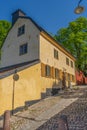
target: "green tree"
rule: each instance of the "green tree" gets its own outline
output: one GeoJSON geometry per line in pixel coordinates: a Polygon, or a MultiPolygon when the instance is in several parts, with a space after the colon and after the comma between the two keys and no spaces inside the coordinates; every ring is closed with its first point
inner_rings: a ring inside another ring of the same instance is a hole
{"type": "Polygon", "coordinates": [[[60,29],[54,37],[59,43],[60,41],[60,45],[61,43],[72,55],[76,57],[76,67],[80,70],[84,70],[84,68],[87,63],[87,18],[83,17],[80,17],[78,18],[74,21],[70,22],[67,28],[64,28],[60,29]]]}
{"type": "Polygon", "coordinates": [[[0,23],[0,51],[1,49],[1,48],[6,37],[8,32],[11,27],[11,23],[5,20],[1,20],[0,23]]]}

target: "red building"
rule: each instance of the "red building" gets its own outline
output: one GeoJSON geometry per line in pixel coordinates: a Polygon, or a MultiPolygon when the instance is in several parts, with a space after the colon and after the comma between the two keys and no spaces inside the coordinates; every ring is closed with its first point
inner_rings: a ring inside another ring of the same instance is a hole
{"type": "Polygon", "coordinates": [[[76,81],[77,85],[86,85],[87,83],[87,77],[85,77],[82,71],[76,71],[76,81]]]}

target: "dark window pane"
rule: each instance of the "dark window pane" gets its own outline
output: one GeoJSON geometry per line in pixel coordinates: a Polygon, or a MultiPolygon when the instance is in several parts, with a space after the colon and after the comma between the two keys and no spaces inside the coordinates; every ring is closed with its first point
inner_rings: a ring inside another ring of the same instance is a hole
{"type": "Polygon", "coordinates": [[[71,66],[73,69],[73,62],[71,60],[71,66]]]}
{"type": "Polygon", "coordinates": [[[66,64],[69,65],[69,60],[70,59],[66,58],[66,64]]]}
{"type": "Polygon", "coordinates": [[[19,52],[20,50],[19,54],[22,55],[27,53],[28,45],[26,44],[24,44],[20,46],[20,49],[19,52]]]}
{"type": "Polygon", "coordinates": [[[58,69],[55,69],[55,78],[58,78],[59,77],[59,73],[58,69]]]}
{"type": "Polygon", "coordinates": [[[54,51],[54,58],[58,59],[58,52],[55,48],[54,51]]]}
{"type": "Polygon", "coordinates": [[[70,74],[68,74],[68,81],[70,81],[70,74]]]}
{"type": "Polygon", "coordinates": [[[72,80],[74,83],[75,78],[73,74],[72,76],[72,80]]]}
{"type": "Polygon", "coordinates": [[[25,33],[25,25],[24,25],[18,28],[18,36],[19,36],[25,33]]]}
{"type": "Polygon", "coordinates": [[[45,71],[46,69],[45,73],[46,71],[46,76],[50,76],[51,74],[51,70],[50,66],[46,65],[45,71]]]}

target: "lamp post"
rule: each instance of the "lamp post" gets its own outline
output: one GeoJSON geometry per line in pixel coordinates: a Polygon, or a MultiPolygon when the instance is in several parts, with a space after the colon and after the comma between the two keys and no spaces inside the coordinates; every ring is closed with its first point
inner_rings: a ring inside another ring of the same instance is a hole
{"type": "Polygon", "coordinates": [[[12,114],[13,116],[14,108],[14,98],[15,86],[15,81],[18,81],[19,79],[19,75],[17,74],[17,70],[15,70],[15,72],[13,76],[13,86],[12,99],[12,114]]]}
{"type": "MultiPolygon", "coordinates": [[[[78,14],[82,14],[80,13],[84,12],[85,8],[82,6],[80,6],[80,3],[84,0],[79,0],[78,4],[79,5],[75,8],[74,13],[78,14]]],[[[85,59],[86,57],[84,66],[85,72],[84,70],[86,77],[87,75],[87,53],[85,57],[85,59]]]]}
{"type": "Polygon", "coordinates": [[[79,14],[83,12],[84,12],[85,8],[82,6],[80,6],[80,3],[84,0],[79,0],[78,4],[74,11],[74,13],[79,14]]]}

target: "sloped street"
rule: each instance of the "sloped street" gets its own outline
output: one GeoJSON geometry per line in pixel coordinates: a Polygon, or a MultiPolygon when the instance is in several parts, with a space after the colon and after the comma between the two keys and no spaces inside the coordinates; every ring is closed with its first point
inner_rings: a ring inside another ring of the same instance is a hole
{"type": "MultiPolygon", "coordinates": [[[[79,93],[80,91],[79,95],[78,94],[73,97],[77,96],[75,97],[79,96],[77,97],[79,97],[78,100],[77,100],[69,106],[64,109],[64,110],[57,114],[49,120],[43,125],[36,130],[58,130],[58,119],[60,116],[61,115],[67,115],[68,120],[69,130],[87,130],[87,88],[83,88],[85,89],[80,89],[79,93]],[[83,91],[83,94],[80,93],[83,91]]],[[[74,96],[70,94],[71,95],[66,94],[65,93],[64,98],[70,98],[74,96]]]]}
{"type": "MultiPolygon", "coordinates": [[[[58,120],[61,115],[66,115],[67,117],[69,128],[69,130],[87,130],[87,86],[80,86],[80,88],[79,89],[75,89],[71,90],[71,89],[63,91],[63,92],[55,96],[51,96],[46,98],[31,106],[26,110],[25,110],[22,112],[20,112],[11,117],[11,130],[58,130],[58,120]]],[[[0,123],[0,128],[2,128],[3,124],[1,120],[0,123]]]]}

